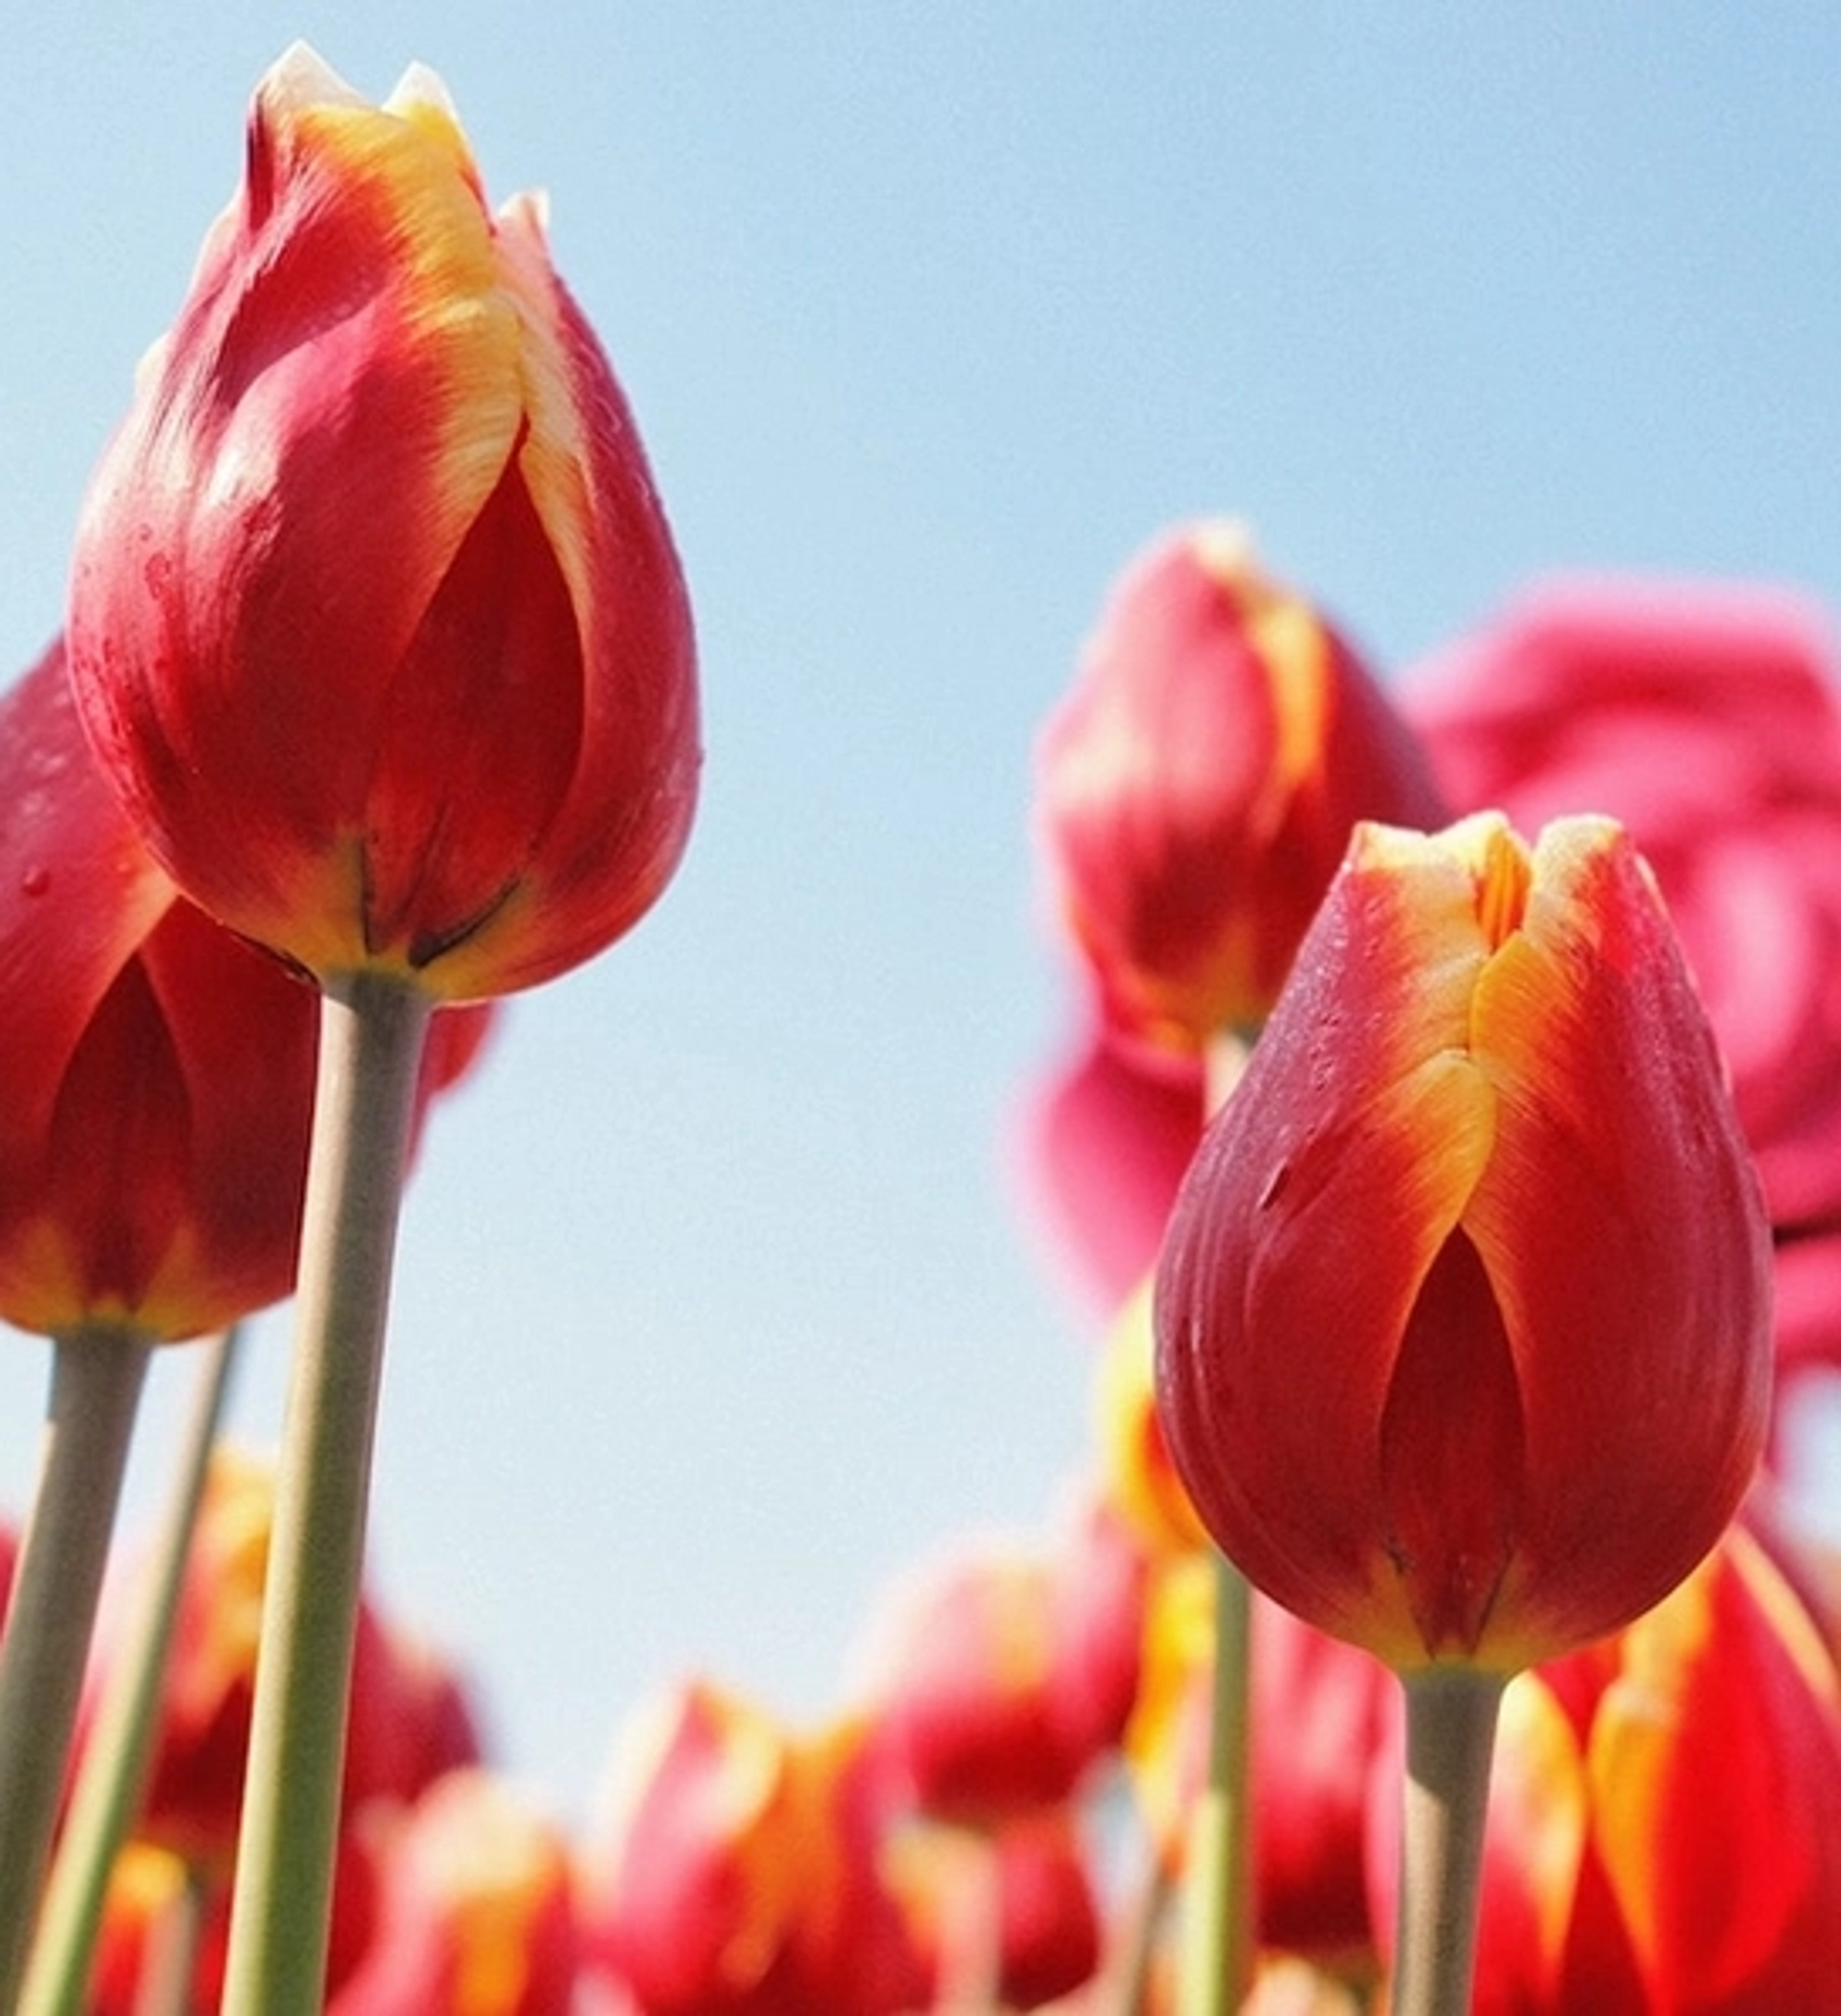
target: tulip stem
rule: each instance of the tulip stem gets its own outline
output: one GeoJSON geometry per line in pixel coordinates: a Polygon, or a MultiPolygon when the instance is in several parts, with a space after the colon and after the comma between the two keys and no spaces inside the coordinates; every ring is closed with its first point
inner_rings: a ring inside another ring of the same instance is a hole
{"type": "Polygon", "coordinates": [[[1144,2016],[1150,2006],[1151,1986],[1159,1935],[1166,1913],[1170,1887],[1164,1856],[1154,1850],[1144,1876],[1114,1917],[1105,1954],[1091,1995],[1097,2016],[1144,2016]]]}
{"type": "Polygon", "coordinates": [[[364,972],[323,981],[319,1060],[297,1290],[294,1357],[281,1448],[232,1910],[223,2016],[320,2016],[372,1455],[399,1204],[432,998],[392,976],[364,972]]]}
{"type": "Polygon", "coordinates": [[[18,1559],[0,1662],[0,2011],[14,2009],[23,1975],[60,1802],[98,1597],[152,1341],[138,1330],[101,1324],[76,1329],[53,1340],[51,1384],[32,1510],[18,1559]]]}
{"type": "Polygon", "coordinates": [[[1477,1909],[1491,1762],[1503,1684],[1501,1676],[1456,1666],[1432,1669],[1405,1676],[1407,1751],[1395,1982],[1392,2007],[1395,2016],[1468,2016],[1474,1964],[1477,1909]]]}
{"type": "Polygon", "coordinates": [[[20,2007],[22,2016],[79,2016],[89,2007],[88,1976],[114,1859],[135,1816],[161,1693],[174,1622],[209,1462],[237,1352],[234,1327],[202,1344],[195,1395],[155,1555],[149,1563],[129,1634],[114,1660],[57,1850],[20,2007]]]}
{"type": "Polygon", "coordinates": [[[1178,2005],[1183,2016],[1228,2016],[1241,2007],[1251,1985],[1252,1912],[1249,1784],[1251,1593],[1245,1578],[1218,1553],[1214,1557],[1216,1623],[1207,1783],[1191,1817],[1185,1870],[1178,2005]]]}

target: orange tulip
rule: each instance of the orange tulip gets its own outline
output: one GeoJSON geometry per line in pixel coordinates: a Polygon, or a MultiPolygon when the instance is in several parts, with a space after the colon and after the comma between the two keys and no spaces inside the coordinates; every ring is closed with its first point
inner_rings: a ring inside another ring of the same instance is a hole
{"type": "Polygon", "coordinates": [[[95,478],[77,536],[69,621],[73,679],[103,763],[153,853],[196,902],[318,976],[376,970],[408,977],[441,999],[474,998],[536,984],[597,952],[632,924],[662,891],[684,847],[695,797],[698,722],[690,617],[679,564],[629,412],[592,331],[551,267],[538,201],[488,210],[466,139],[438,80],[413,69],[384,106],[368,103],[301,46],[272,69],[255,95],[243,190],[209,236],[178,322],[142,367],[133,405],[95,478]]]}
{"type": "Polygon", "coordinates": [[[1357,818],[1424,824],[1443,819],[1442,805],[1414,737],[1348,643],[1309,602],[1264,574],[1238,525],[1204,522],[1175,532],[1138,559],[1119,584],[1086,653],[1079,680],[1043,732],[1038,760],[1039,823],[1068,926],[1097,977],[1110,1018],[1122,1028],[1182,1049],[1201,1046],[1222,1029],[1256,1024],[1270,1008],[1357,818]]]}
{"type": "Polygon", "coordinates": [[[1530,848],[1496,815],[1479,815],[1436,836],[1360,829],[1245,1077],[1209,1130],[1180,1194],[1158,1277],[1158,1402],[1173,1456],[1205,1525],[1252,1581],[1302,1617],[1407,1671],[1450,1660],[1506,1673],[1606,1633],[1654,1604],[1705,1555],[1739,1503],[1763,1446],[1769,1398],[1769,1247],[1763,1206],[1702,1011],[1649,877],[1620,828],[1592,817],[1555,822],[1530,848]]]}

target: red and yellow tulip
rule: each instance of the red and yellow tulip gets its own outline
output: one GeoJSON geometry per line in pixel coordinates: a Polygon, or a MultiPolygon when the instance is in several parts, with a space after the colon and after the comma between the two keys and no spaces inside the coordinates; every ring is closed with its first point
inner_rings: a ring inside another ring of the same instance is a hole
{"type": "Polygon", "coordinates": [[[488,209],[467,143],[438,81],[414,69],[383,106],[368,103],[301,46],[264,78],[252,109],[243,188],[209,236],[178,322],[143,365],[133,405],[95,478],[78,532],[70,610],[70,664],[83,714],[105,767],[154,854],[191,897],[221,920],[319,976],[380,969],[449,1000],[503,992],[546,980],[611,943],[658,896],[683,851],[695,797],[699,741],[691,621],[680,568],[627,405],[589,326],[552,268],[537,200],[488,209]]]}
{"type": "Polygon", "coordinates": [[[1299,1615],[1407,1671],[1450,1660],[1508,1673],[1609,1633],[1660,1600],[1710,1548],[1744,1495],[1764,1442],[1770,1389],[1768,1240],[1762,1204],[1704,1017],[1648,874],[1620,828],[1598,818],[1556,821],[1529,846],[1499,816],[1482,814],[1435,836],[1361,827],[1242,1081],[1207,1134],[1179,1199],[1157,1284],[1158,1398],[1174,1457],[1205,1525],[1252,1581],[1299,1615]]]}
{"type": "MultiPolygon", "coordinates": [[[[91,1323],[117,1323],[164,1341],[217,1329],[283,1297],[294,1282],[319,1037],[315,995],[279,964],[223,931],[185,898],[142,846],[93,763],[71,702],[59,645],[0,700],[0,990],[8,1035],[0,1047],[0,1317],[25,1330],[56,1335],[91,1323]]],[[[436,1017],[423,1069],[423,1102],[463,1075],[477,1051],[491,1010],[477,1007],[436,1017]]]]}
{"type": "Polygon", "coordinates": [[[924,1967],[895,1898],[884,1884],[861,1724],[846,1721],[810,1737],[797,1734],[753,1704],[701,1681],[674,1688],[629,1726],[621,1752],[607,1834],[589,1857],[584,1877],[584,1937],[589,1967],[646,2016],[890,2016],[924,2001],[924,1967]]]}
{"type": "Polygon", "coordinates": [[[1180,529],[1142,555],[1120,581],[1088,648],[1079,681],[1044,730],[1038,758],[1038,823],[1070,930],[1097,978],[1111,1020],[1155,1042],[1193,1049],[1226,1028],[1256,1024],[1270,1008],[1357,818],[1435,824],[1445,815],[1418,744],[1350,646],[1310,602],[1265,574],[1238,525],[1210,521],[1180,529]]]}
{"type": "MultiPolygon", "coordinates": [[[[1841,1703],[1833,1661],[1795,1594],[1750,1535],[1737,1530],[1663,1604],[1609,1640],[1519,1676],[1506,1691],[1490,1792],[1474,2007],[1479,2016],[1560,2016],[1597,2008],[1728,2016],[1826,2007],[1841,1970],[1841,1703]]],[[[1377,1776],[1371,1830],[1377,1922],[1389,1924],[1387,1838],[1398,1822],[1390,1784],[1377,1776]]]]}

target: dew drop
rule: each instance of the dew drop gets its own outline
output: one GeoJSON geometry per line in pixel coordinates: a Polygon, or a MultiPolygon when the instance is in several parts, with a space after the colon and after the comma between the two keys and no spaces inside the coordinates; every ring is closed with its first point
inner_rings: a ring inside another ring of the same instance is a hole
{"type": "Polygon", "coordinates": [[[50,870],[41,866],[34,866],[25,869],[22,874],[20,886],[22,892],[27,898],[38,898],[47,894],[51,883],[50,870]]]}

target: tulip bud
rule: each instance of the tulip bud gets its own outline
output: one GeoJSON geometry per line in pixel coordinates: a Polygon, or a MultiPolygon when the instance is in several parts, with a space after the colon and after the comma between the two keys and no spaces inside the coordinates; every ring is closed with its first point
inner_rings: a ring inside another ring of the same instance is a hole
{"type": "Polygon", "coordinates": [[[550,2016],[571,2007],[576,1975],[577,1940],[568,1851],[560,1831],[493,1774],[477,1767],[454,1771],[431,1784],[412,1806],[377,1818],[377,1921],[365,1953],[329,2003],[329,2016],[550,2016]]]}
{"type": "MultiPolygon", "coordinates": [[[[93,763],[72,704],[59,646],[0,700],[0,992],[7,1037],[0,1047],[0,1318],[27,1330],[57,1335],[92,1322],[117,1322],[160,1339],[182,1338],[220,1327],[286,1295],[294,1278],[315,1078],[319,1012],[314,995],[276,961],[232,937],[183,898],[139,842],[93,763]]],[[[439,1015],[432,1025],[422,1085],[423,1103],[468,1068],[492,1011],[481,1007],[439,1015]]]]}
{"type": "Polygon", "coordinates": [[[672,1690],[629,1726],[620,1750],[611,1827],[584,1871],[584,1939],[591,1965],[650,2016],[892,2016],[922,2001],[922,1961],[878,1865],[875,1822],[860,1726],[843,1723],[812,1738],[797,1736],[754,1705],[698,1681],[672,1690]]]}
{"type": "Polygon", "coordinates": [[[878,1757],[899,1798],[935,1819],[981,1828],[1063,1802],[1121,1735],[1137,1683],[1145,1571],[1141,1547],[1114,1513],[1086,1506],[1054,1552],[982,1543],[964,1549],[895,1586],[863,1658],[878,1757]]]}
{"type": "Polygon", "coordinates": [[[1207,522],[1182,530],[1141,556],[1119,585],[1087,652],[1079,681],[1044,731],[1038,764],[1040,825],[1070,928],[1096,974],[1110,1017],[1122,1027],[1176,1047],[1198,1048],[1223,1029],[1257,1024],[1268,1011],[1357,818],[1437,824],[1444,813],[1417,743],[1350,646],[1313,607],[1262,572],[1239,526],[1207,522]]]}
{"type": "Polygon", "coordinates": [[[381,970],[453,1000],[531,986],[589,957],[630,927],[661,891],[686,844],[699,761],[691,621],[677,559],[626,403],[589,326],[551,268],[539,203],[525,197],[490,212],[467,144],[438,81],[413,69],[383,107],[366,102],[301,46],[268,73],[253,105],[243,189],[211,235],[178,322],[143,365],[132,407],[94,480],[77,536],[70,614],[72,679],[102,762],[153,851],[192,898],[236,931],[318,975],[381,970]]]}
{"type": "Polygon", "coordinates": [[[1740,1502],[1763,1445],[1769,1398],[1769,1245],[1762,1203],[1702,1012],[1650,877],[1620,828],[1594,817],[1555,821],[1530,848],[1486,813],[1432,837],[1366,826],[1359,831],[1241,1082],[1208,1133],[1179,1198],[1157,1285],[1158,1402],[1174,1457],[1205,1525],[1252,1581],[1302,1617],[1405,1671],[1448,1660],[1504,1673],[1605,1634],[1657,1602],[1706,1553],[1740,1502]]]}

